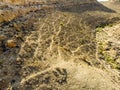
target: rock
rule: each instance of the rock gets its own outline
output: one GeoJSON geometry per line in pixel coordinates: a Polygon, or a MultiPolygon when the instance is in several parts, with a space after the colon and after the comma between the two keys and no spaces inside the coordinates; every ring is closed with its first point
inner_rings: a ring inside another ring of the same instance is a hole
{"type": "Polygon", "coordinates": [[[6,39],[7,37],[4,35],[0,35],[0,41],[2,41],[6,39]]]}
{"type": "Polygon", "coordinates": [[[6,42],[6,46],[10,48],[15,48],[17,45],[15,40],[9,40],[6,42]]]}
{"type": "Polygon", "coordinates": [[[117,59],[116,61],[119,65],[120,63],[120,59],[117,59]]]}

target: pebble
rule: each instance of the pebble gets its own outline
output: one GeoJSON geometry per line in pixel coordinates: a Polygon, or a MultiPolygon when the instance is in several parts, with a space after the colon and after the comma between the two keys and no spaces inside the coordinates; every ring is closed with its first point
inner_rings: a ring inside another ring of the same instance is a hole
{"type": "Polygon", "coordinates": [[[5,40],[7,37],[4,35],[0,35],[0,41],[5,40]]]}
{"type": "Polygon", "coordinates": [[[6,45],[7,47],[11,48],[15,48],[17,45],[15,41],[16,40],[7,40],[6,45]]]}

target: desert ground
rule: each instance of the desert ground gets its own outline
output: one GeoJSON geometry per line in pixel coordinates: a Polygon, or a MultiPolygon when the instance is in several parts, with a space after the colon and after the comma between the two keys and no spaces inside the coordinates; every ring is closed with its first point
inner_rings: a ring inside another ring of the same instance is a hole
{"type": "Polygon", "coordinates": [[[44,2],[31,2],[26,4],[22,4],[18,5],[4,2],[0,2],[0,90],[120,90],[120,7],[119,9],[120,3],[106,2],[98,2],[95,0],[92,2],[87,1],[82,3],[82,0],[69,0],[65,2],[64,0],[53,0],[48,1],[44,2]]]}

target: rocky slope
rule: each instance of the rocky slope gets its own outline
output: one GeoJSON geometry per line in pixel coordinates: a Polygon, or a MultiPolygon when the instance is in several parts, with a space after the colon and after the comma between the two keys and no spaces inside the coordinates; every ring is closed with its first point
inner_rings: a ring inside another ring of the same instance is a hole
{"type": "Polygon", "coordinates": [[[96,2],[96,0],[0,0],[0,2],[2,2],[14,4],[19,4],[17,5],[22,4],[35,3],[39,3],[37,2],[41,3],[39,2],[43,3],[47,3],[50,2],[48,3],[55,2],[71,2],[84,3],[96,2]]]}
{"type": "MultiPolygon", "coordinates": [[[[99,57],[98,52],[99,43],[96,43],[96,40],[100,41],[102,39],[96,36],[102,33],[96,33],[95,27],[96,28],[103,26],[119,21],[119,15],[115,13],[115,11],[108,8],[99,3],[95,2],[89,3],[77,3],[76,0],[74,4],[72,0],[66,3],[61,1],[59,2],[50,4],[46,3],[43,4],[39,3],[20,5],[19,6],[1,3],[1,7],[0,5],[2,15],[0,17],[0,60],[0,90],[90,90],[120,90],[120,75],[118,71],[119,69],[117,70],[111,66],[109,67],[107,66],[112,65],[103,60],[99,60],[100,58],[95,57],[99,57]],[[13,16],[10,16],[12,12],[13,16]]],[[[111,31],[118,26],[119,24],[117,26],[111,27],[111,31]]],[[[106,40],[109,36],[104,36],[106,40]]],[[[119,29],[117,32],[119,33],[119,29]]],[[[115,33],[113,30],[113,34],[115,33]]]]}

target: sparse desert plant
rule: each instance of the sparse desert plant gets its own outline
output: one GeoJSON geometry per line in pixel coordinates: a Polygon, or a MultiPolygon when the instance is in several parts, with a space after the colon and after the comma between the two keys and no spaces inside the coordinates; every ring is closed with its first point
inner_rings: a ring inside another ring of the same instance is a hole
{"type": "Polygon", "coordinates": [[[103,28],[101,27],[97,27],[96,30],[96,32],[98,32],[102,31],[103,28]]]}
{"type": "Polygon", "coordinates": [[[108,23],[104,24],[103,24],[96,27],[96,32],[99,32],[103,30],[103,28],[108,27],[112,27],[114,25],[112,23],[106,24],[108,23]]]}

